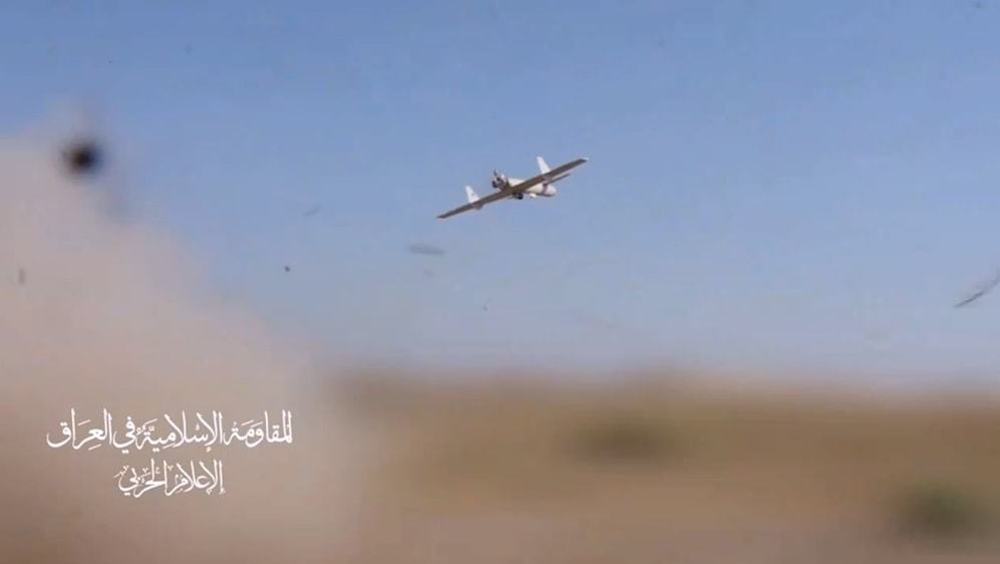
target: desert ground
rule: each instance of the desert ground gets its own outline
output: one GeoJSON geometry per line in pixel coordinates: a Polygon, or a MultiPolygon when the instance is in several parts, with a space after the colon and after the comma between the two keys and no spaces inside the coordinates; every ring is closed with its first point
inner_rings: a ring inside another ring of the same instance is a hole
{"type": "Polygon", "coordinates": [[[769,387],[726,391],[724,386],[676,385],[649,379],[622,384],[441,383],[369,378],[356,381],[341,398],[370,428],[382,453],[365,494],[358,562],[794,562],[951,563],[996,562],[1000,552],[1000,404],[986,397],[967,394],[892,396],[769,387]]]}

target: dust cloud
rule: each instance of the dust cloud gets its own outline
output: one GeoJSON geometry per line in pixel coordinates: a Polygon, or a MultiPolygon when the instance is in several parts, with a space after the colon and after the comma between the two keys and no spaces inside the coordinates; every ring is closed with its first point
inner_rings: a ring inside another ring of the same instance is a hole
{"type": "Polygon", "coordinates": [[[0,140],[0,402],[3,406],[0,512],[0,553],[10,562],[145,562],[278,560],[326,561],[349,546],[350,523],[360,447],[325,395],[315,393],[309,360],[291,344],[280,340],[250,315],[213,299],[199,287],[197,267],[171,237],[133,218],[127,221],[108,212],[108,193],[96,173],[81,181],[62,165],[59,148],[11,139],[0,140]],[[97,422],[106,407],[121,421],[130,414],[137,422],[181,412],[221,410],[229,417],[245,420],[289,408],[294,414],[294,444],[233,447],[209,454],[190,446],[160,453],[167,461],[224,460],[226,495],[209,496],[193,492],[168,498],[153,492],[137,500],[122,496],[113,477],[124,464],[142,465],[150,452],[123,454],[106,447],[91,451],[48,448],[45,434],[59,435],[59,422],[67,420],[70,408],[97,422]]]}

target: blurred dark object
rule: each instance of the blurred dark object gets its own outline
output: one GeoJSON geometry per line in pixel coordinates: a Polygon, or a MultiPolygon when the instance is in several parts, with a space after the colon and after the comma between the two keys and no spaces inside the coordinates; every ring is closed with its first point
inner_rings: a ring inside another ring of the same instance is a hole
{"type": "Polygon", "coordinates": [[[18,281],[18,285],[23,286],[26,284],[27,279],[26,272],[24,268],[18,268],[18,275],[17,279],[18,281]]]}
{"type": "Polygon", "coordinates": [[[955,539],[983,531],[987,525],[987,513],[977,498],[964,490],[952,485],[936,483],[928,483],[912,487],[899,498],[898,516],[903,529],[907,534],[933,539],[955,539]]]}
{"type": "Polygon", "coordinates": [[[1000,282],[1000,271],[998,271],[991,279],[981,284],[972,292],[960,301],[956,303],[954,307],[959,308],[966,306],[976,301],[984,296],[994,289],[1000,282]]]}
{"type": "Polygon", "coordinates": [[[659,461],[675,451],[676,443],[672,433],[660,423],[644,417],[623,414],[619,416],[593,422],[581,429],[572,442],[573,452],[580,457],[596,462],[652,462],[659,461]]]}
{"type": "Polygon", "coordinates": [[[64,149],[62,153],[63,162],[69,172],[73,175],[81,176],[94,174],[99,170],[103,162],[103,156],[102,151],[98,143],[92,139],[78,139],[68,144],[64,149]]]}
{"type": "Polygon", "coordinates": [[[432,256],[442,256],[446,253],[444,249],[432,245],[421,243],[415,243],[408,246],[408,251],[413,254],[432,256]]]}

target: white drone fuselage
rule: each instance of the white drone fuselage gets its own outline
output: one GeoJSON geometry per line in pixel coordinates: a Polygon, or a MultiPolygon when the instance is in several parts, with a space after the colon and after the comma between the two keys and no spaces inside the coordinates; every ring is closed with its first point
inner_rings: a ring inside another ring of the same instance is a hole
{"type": "MultiPolygon", "coordinates": [[[[558,181],[568,176],[568,173],[564,173],[557,176],[527,188],[523,191],[511,196],[520,200],[525,194],[533,198],[541,196],[544,197],[552,197],[557,195],[558,191],[554,184],[558,181]]],[[[494,189],[499,191],[523,183],[525,179],[510,178],[498,171],[494,170],[491,184],[494,189]]],[[[537,162],[541,173],[545,174],[549,172],[550,168],[542,157],[537,157],[537,162]]]]}
{"type": "Polygon", "coordinates": [[[540,174],[526,180],[511,178],[496,170],[493,171],[491,185],[495,192],[482,198],[477,194],[472,187],[467,185],[465,189],[468,203],[439,215],[438,219],[444,219],[471,210],[477,210],[490,203],[508,199],[522,200],[526,195],[532,198],[543,197],[554,197],[558,193],[555,183],[569,176],[571,170],[587,162],[587,158],[580,158],[551,169],[540,155],[537,159],[540,174]]]}
{"type": "MultiPolygon", "coordinates": [[[[526,195],[533,198],[538,197],[552,197],[557,195],[558,191],[554,183],[562,178],[556,178],[549,182],[540,183],[530,187],[519,194],[526,195]]],[[[510,186],[515,186],[523,182],[524,179],[510,178],[499,172],[490,183],[496,191],[502,190],[510,186]]],[[[518,194],[511,197],[517,198],[518,194]]]]}

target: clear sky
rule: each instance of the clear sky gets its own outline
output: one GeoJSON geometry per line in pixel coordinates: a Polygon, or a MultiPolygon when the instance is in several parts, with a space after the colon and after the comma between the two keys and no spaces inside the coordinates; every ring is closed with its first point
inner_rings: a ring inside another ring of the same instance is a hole
{"type": "Polygon", "coordinates": [[[335,357],[425,365],[612,366],[672,361],[722,367],[983,375],[1000,368],[1000,293],[959,311],[952,304],[1000,265],[1000,2],[825,2],[581,2],[217,3],[22,2],[0,8],[0,131],[12,134],[42,122],[62,103],[96,108],[135,214],[173,232],[203,265],[212,292],[253,309],[281,330],[306,337],[335,357]],[[529,176],[539,153],[555,164],[582,155],[592,159],[549,200],[508,202],[439,223],[435,215],[462,202],[466,182],[486,193],[490,169],[529,176]],[[412,254],[412,243],[441,248],[443,255],[412,254]]]}

